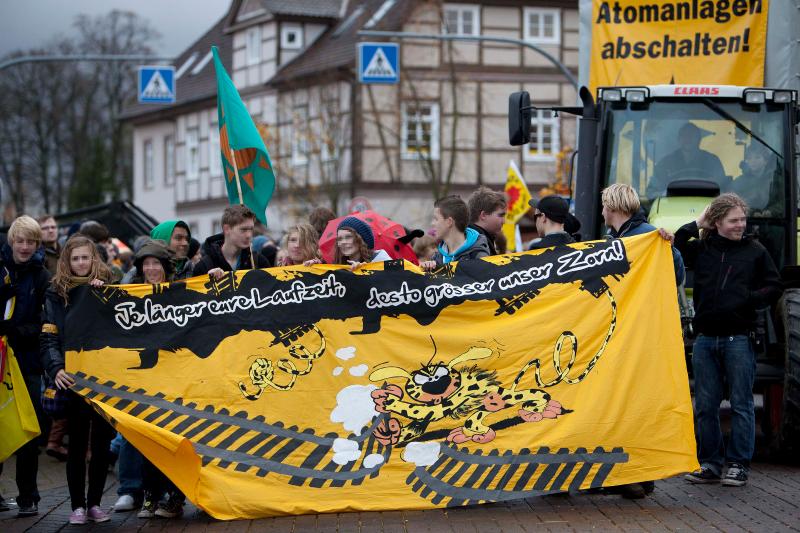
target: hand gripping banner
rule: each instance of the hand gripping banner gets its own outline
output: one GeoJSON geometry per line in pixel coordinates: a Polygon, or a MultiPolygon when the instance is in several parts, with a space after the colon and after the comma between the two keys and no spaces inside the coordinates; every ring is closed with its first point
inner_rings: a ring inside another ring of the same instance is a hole
{"type": "Polygon", "coordinates": [[[466,262],[428,274],[403,261],[374,264],[354,272],[337,266],[295,267],[237,272],[215,283],[203,277],[170,284],[79,288],[72,296],[66,326],[67,370],[77,375],[76,391],[91,402],[198,506],[214,517],[226,519],[337,511],[417,509],[464,505],[663,478],[697,468],[691,406],[669,244],[653,233],[629,239],[603,241],[466,262]]]}

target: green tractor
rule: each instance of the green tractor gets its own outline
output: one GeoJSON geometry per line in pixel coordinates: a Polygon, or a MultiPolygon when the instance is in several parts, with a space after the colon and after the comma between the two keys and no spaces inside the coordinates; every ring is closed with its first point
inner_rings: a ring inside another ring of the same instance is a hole
{"type": "MultiPolygon", "coordinates": [[[[601,215],[600,191],[615,182],[628,183],[638,191],[651,224],[672,231],[698,217],[707,204],[721,192],[736,192],[749,204],[748,228],[768,250],[782,274],[785,288],[783,297],[774,308],[762,310],[757,333],[757,371],[755,392],[758,420],[772,452],[787,454],[800,448],[800,283],[798,218],[797,131],[800,120],[797,91],[706,85],[660,85],[598,88],[596,103],[589,89],[580,89],[581,107],[539,107],[580,116],[574,196],[575,213],[582,225],[584,240],[600,238],[605,232],[601,215]]],[[[528,92],[513,93],[509,99],[509,135],[512,146],[529,143],[532,106],[528,92]]],[[[688,272],[684,324],[688,362],[693,339],[690,325],[692,272],[688,272]]]]}

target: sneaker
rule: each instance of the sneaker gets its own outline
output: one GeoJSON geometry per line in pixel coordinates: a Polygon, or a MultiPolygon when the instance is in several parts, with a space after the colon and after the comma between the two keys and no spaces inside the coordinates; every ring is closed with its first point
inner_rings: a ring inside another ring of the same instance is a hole
{"type": "Polygon", "coordinates": [[[1,495],[0,498],[0,512],[3,512],[11,510],[11,508],[6,501],[1,495]]]}
{"type": "Polygon", "coordinates": [[[747,483],[748,475],[746,469],[741,464],[733,463],[729,465],[726,475],[721,482],[724,486],[742,486],[747,483]]]}
{"type": "Polygon", "coordinates": [[[109,514],[104,511],[97,505],[90,507],[87,513],[88,519],[92,521],[97,523],[106,522],[110,520],[109,514]]]}
{"type": "Polygon", "coordinates": [[[79,507],[72,512],[69,518],[69,524],[76,525],[83,525],[87,523],[87,518],[86,511],[83,507],[79,507]]]}
{"type": "Polygon", "coordinates": [[[700,470],[687,474],[683,477],[688,481],[697,484],[701,484],[716,483],[720,482],[720,476],[716,474],[708,467],[701,467],[700,470]]]}
{"type": "Polygon", "coordinates": [[[183,503],[174,498],[170,497],[165,503],[160,503],[155,512],[155,516],[163,518],[175,518],[183,515],[183,503]]]}
{"type": "Polygon", "coordinates": [[[38,514],[38,507],[36,503],[33,503],[29,505],[19,505],[17,515],[18,518],[25,517],[33,516],[38,514]]]}
{"type": "Polygon", "coordinates": [[[156,502],[152,498],[146,497],[140,510],[137,515],[138,518],[143,518],[145,519],[154,517],[157,506],[156,502]]]}
{"type": "Polygon", "coordinates": [[[123,494],[119,496],[117,501],[113,507],[114,512],[122,512],[131,511],[136,508],[136,504],[135,500],[133,496],[129,494],[123,494]]]}

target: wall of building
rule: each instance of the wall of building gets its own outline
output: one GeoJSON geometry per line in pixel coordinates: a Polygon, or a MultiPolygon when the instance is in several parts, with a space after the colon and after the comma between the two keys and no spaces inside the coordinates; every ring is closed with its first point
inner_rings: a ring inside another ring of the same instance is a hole
{"type": "Polygon", "coordinates": [[[165,144],[165,139],[170,136],[175,139],[175,125],[170,120],[134,127],[133,140],[133,152],[135,158],[133,168],[134,202],[146,212],[159,220],[169,219],[175,215],[175,174],[171,175],[166,167],[165,144]],[[153,181],[151,186],[145,184],[145,142],[151,142],[153,147],[153,181]]]}

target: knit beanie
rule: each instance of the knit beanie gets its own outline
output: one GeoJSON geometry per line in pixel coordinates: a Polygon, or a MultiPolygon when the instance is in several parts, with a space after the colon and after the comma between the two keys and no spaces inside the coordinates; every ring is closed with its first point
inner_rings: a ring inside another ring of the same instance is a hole
{"type": "Polygon", "coordinates": [[[337,230],[345,228],[349,228],[355,231],[364,241],[368,249],[374,249],[374,237],[371,229],[367,223],[355,217],[350,216],[343,219],[338,225],[337,230]]]}

